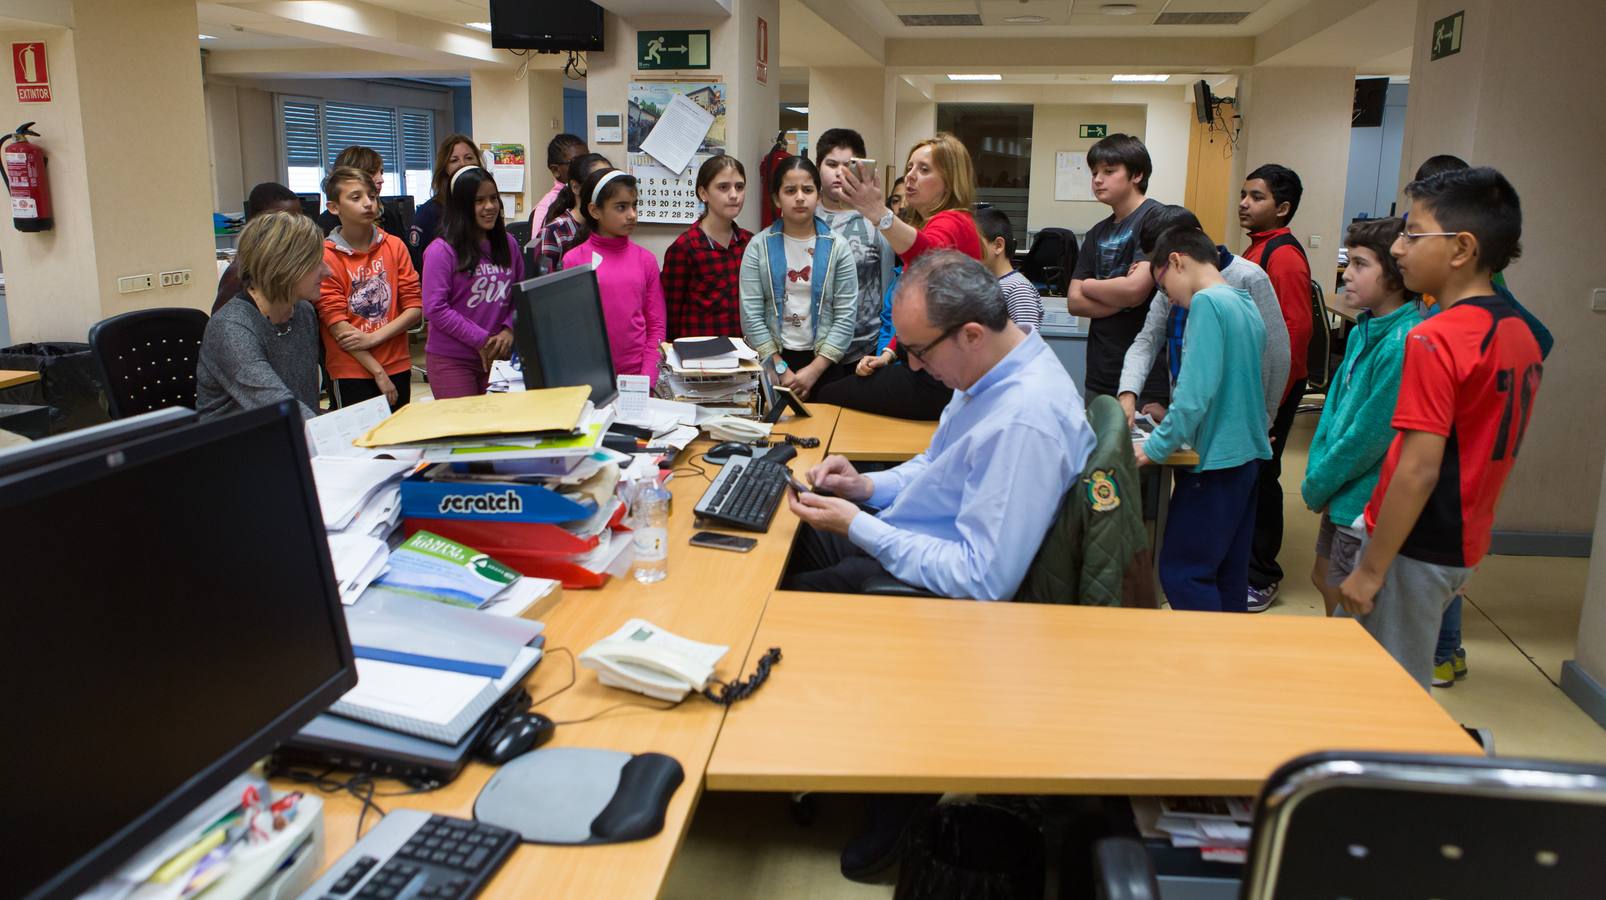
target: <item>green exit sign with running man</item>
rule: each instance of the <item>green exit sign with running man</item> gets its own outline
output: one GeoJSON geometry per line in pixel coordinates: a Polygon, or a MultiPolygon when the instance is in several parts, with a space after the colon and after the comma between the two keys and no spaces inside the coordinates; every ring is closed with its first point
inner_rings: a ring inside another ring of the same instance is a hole
{"type": "Polygon", "coordinates": [[[638,32],[636,66],[637,70],[677,70],[710,68],[710,32],[706,30],[645,30],[638,32]]]}
{"type": "Polygon", "coordinates": [[[1107,124],[1081,124],[1079,127],[1079,138],[1103,138],[1108,136],[1107,124]]]}
{"type": "Polygon", "coordinates": [[[1464,11],[1458,12],[1436,21],[1433,26],[1430,61],[1435,61],[1459,52],[1462,46],[1464,11]]]}

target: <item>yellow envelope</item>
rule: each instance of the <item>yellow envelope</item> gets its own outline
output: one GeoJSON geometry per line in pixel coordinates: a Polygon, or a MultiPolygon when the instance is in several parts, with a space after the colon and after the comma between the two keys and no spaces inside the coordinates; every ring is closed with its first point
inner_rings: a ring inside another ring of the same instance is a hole
{"type": "Polygon", "coordinates": [[[573,430],[577,426],[590,393],[589,386],[576,386],[476,396],[408,404],[354,442],[358,446],[368,448],[411,444],[447,438],[573,430]]]}

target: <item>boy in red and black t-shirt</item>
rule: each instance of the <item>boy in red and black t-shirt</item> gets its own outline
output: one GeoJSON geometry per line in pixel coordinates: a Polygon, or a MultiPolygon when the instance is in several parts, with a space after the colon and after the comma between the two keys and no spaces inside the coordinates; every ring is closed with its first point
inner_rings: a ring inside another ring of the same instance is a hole
{"type": "Polygon", "coordinates": [[[1290,356],[1289,380],[1282,393],[1270,432],[1273,457],[1261,466],[1257,488],[1255,530],[1250,553],[1248,611],[1263,612],[1275,598],[1284,573],[1277,559],[1282,545],[1284,492],[1280,483],[1281,459],[1306,383],[1309,345],[1313,329],[1311,271],[1304,249],[1289,227],[1302,199],[1302,184],[1296,172],[1277,164],[1264,164],[1249,173],[1241,190],[1239,221],[1252,240],[1242,257],[1265,270],[1273,286],[1288,335],[1290,356]]]}
{"type": "Polygon", "coordinates": [[[1521,216],[1518,196],[1508,181],[1492,167],[1445,172],[1405,188],[1412,203],[1404,232],[1391,247],[1408,289],[1438,297],[1444,311],[1413,328],[1407,337],[1401,390],[1392,421],[1397,431],[1364,516],[1368,537],[1358,569],[1340,586],[1344,609],[1355,616],[1425,689],[1429,685],[1439,624],[1444,610],[1489,548],[1494,509],[1529,421],[1542,376],[1541,352],[1533,333],[1512,305],[1497,294],[1490,279],[1519,254],[1521,216]]]}

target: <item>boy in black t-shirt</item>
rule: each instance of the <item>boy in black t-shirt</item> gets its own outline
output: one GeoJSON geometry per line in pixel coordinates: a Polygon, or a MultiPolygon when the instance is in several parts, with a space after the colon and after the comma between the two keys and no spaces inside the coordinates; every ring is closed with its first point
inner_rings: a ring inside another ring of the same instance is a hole
{"type": "MultiPolygon", "coordinates": [[[[1156,287],[1149,265],[1137,244],[1144,219],[1161,204],[1145,197],[1153,166],[1145,146],[1134,136],[1117,133],[1100,140],[1087,153],[1094,197],[1112,209],[1112,215],[1096,224],[1086,233],[1068,291],[1067,306],[1071,314],[1090,318],[1084,393],[1116,395],[1125,353],[1142,327],[1156,287]]],[[[1168,393],[1167,365],[1162,355],[1150,371],[1139,403],[1165,403],[1168,393]]]]}

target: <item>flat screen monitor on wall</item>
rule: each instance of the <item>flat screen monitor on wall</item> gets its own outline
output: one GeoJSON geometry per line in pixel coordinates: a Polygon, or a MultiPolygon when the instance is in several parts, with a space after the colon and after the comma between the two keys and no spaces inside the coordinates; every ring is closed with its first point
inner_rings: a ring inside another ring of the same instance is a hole
{"type": "Polygon", "coordinates": [[[1200,123],[1209,124],[1214,117],[1214,99],[1207,81],[1201,79],[1194,84],[1194,90],[1196,109],[1196,118],[1200,123]]]}
{"type": "Polygon", "coordinates": [[[596,4],[585,0],[566,0],[562,2],[546,2],[542,0],[491,0],[489,7],[493,48],[559,51],[603,51],[603,9],[596,4]]]}

